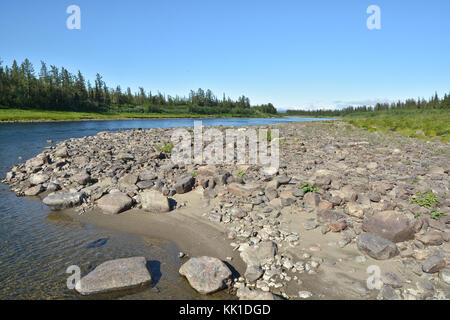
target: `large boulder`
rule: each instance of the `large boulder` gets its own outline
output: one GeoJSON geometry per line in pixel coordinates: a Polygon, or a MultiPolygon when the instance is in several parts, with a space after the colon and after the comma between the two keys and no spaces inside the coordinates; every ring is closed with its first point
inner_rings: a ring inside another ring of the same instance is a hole
{"type": "Polygon", "coordinates": [[[53,211],[61,210],[73,207],[81,204],[83,199],[85,198],[85,193],[81,192],[77,192],[73,193],[57,193],[49,195],[43,199],[43,203],[49,207],[53,211]]]}
{"type": "Polygon", "coordinates": [[[182,265],[178,272],[182,275],[186,277],[190,285],[197,291],[202,294],[206,294],[213,293],[226,287],[226,281],[231,278],[232,273],[225,263],[218,259],[213,257],[202,256],[189,259],[186,263],[182,265]]]}
{"type": "Polygon", "coordinates": [[[166,212],[170,211],[169,199],[160,192],[155,190],[147,190],[140,194],[142,208],[147,211],[162,212],[166,212]]]}
{"type": "Polygon", "coordinates": [[[357,241],[357,246],[359,250],[367,254],[371,257],[378,260],[384,260],[389,259],[399,254],[399,251],[395,243],[370,233],[363,233],[358,236],[357,241]]]}
{"type": "Polygon", "coordinates": [[[365,219],[362,227],[364,231],[372,233],[378,236],[394,242],[401,242],[414,239],[415,232],[414,229],[414,223],[405,215],[398,213],[395,211],[390,210],[377,213],[365,219]]]}
{"type": "Polygon", "coordinates": [[[177,182],[175,185],[175,189],[178,194],[182,194],[191,191],[194,186],[195,182],[195,180],[194,178],[190,176],[186,176],[177,181],[177,182]]]}
{"type": "Polygon", "coordinates": [[[121,192],[116,192],[114,193],[108,194],[104,196],[97,201],[97,206],[106,214],[117,214],[126,210],[130,209],[134,201],[126,194],[121,192]]]}
{"type": "Polygon", "coordinates": [[[144,257],[131,257],[107,261],[99,265],[91,272],[82,278],[76,283],[75,288],[76,291],[83,295],[87,295],[116,290],[127,289],[147,284],[152,282],[152,277],[146,266],[147,262],[144,257]]]}
{"type": "Polygon", "coordinates": [[[444,258],[439,255],[434,255],[426,259],[422,264],[422,270],[427,273],[434,273],[438,272],[446,267],[446,263],[445,258],[444,258]]]}
{"type": "Polygon", "coordinates": [[[251,282],[258,280],[264,273],[264,272],[261,266],[266,263],[273,261],[278,249],[276,244],[271,241],[264,241],[254,246],[244,249],[240,254],[241,258],[247,265],[247,267],[244,275],[247,280],[251,282]]]}

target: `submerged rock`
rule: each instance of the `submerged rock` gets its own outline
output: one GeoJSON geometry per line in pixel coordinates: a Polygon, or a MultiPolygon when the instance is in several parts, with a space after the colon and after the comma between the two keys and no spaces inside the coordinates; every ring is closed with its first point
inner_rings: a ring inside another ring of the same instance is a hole
{"type": "Polygon", "coordinates": [[[99,265],[91,272],[82,278],[76,283],[75,290],[83,295],[88,295],[116,290],[127,289],[147,284],[152,282],[152,276],[146,266],[147,260],[143,257],[132,257],[107,261],[99,265]]]}

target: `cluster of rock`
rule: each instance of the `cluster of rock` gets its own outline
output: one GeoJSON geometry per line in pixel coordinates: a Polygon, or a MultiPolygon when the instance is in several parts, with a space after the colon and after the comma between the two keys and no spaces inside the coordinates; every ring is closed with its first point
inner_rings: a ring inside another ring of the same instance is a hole
{"type": "MultiPolygon", "coordinates": [[[[247,268],[244,276],[230,281],[231,274],[223,262],[204,257],[189,260],[180,271],[197,291],[204,293],[214,292],[230,284],[240,298],[295,298],[284,290],[291,281],[301,282],[300,274],[317,274],[324,260],[307,254],[297,256],[292,254],[309,232],[319,228],[324,236],[329,232],[342,234],[337,246],[342,248],[352,244],[369,258],[377,260],[400,259],[407,269],[424,278],[417,290],[400,286],[390,281],[398,276],[385,276],[385,284],[380,291],[380,298],[438,298],[438,290],[429,290],[431,282],[448,285],[450,261],[448,251],[450,217],[443,215],[437,221],[429,215],[436,208],[421,206],[412,202],[418,192],[423,194],[431,190],[438,197],[437,210],[446,213],[450,212],[448,155],[438,151],[448,146],[437,143],[429,143],[405,137],[368,132],[348,127],[342,123],[291,123],[273,126],[280,129],[280,168],[251,165],[182,165],[171,162],[170,153],[157,151],[158,147],[170,141],[172,129],[130,130],[111,133],[101,132],[94,136],[68,140],[46,149],[39,155],[23,164],[15,165],[4,180],[17,195],[45,196],[43,200],[53,211],[78,206],[82,207],[97,206],[105,213],[114,214],[136,207],[149,211],[166,212],[176,207],[170,197],[201,187],[205,200],[213,204],[214,209],[204,215],[211,221],[222,224],[227,228],[230,245],[238,251],[247,268]],[[293,232],[282,227],[283,216],[311,214],[315,217],[293,232]],[[199,271],[209,268],[216,270],[217,279],[199,271]]],[[[312,293],[302,290],[296,298],[310,298],[312,293]]]]}

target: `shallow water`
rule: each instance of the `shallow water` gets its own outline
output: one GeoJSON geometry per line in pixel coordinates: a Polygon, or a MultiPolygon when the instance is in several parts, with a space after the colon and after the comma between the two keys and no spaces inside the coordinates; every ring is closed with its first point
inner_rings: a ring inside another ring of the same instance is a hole
{"type": "MultiPolygon", "coordinates": [[[[66,287],[67,276],[66,269],[72,265],[79,265],[83,276],[100,263],[112,259],[141,255],[147,258],[155,280],[154,284],[142,289],[97,296],[92,298],[135,299],[184,299],[231,298],[222,292],[207,298],[196,293],[178,274],[178,270],[183,261],[178,258],[178,249],[172,242],[104,230],[94,226],[77,222],[62,213],[53,213],[40,201],[16,197],[6,185],[0,184],[0,299],[86,299],[66,287]],[[109,238],[102,246],[88,248],[87,245],[101,238],[109,238]]],[[[48,146],[69,138],[93,135],[101,131],[113,131],[121,129],[192,126],[195,119],[150,119],[146,120],[123,120],[101,121],[36,123],[13,123],[0,125],[0,176],[2,180],[12,165],[26,160],[40,153],[44,147],[48,146]],[[53,140],[52,144],[45,143],[49,139],[53,140]]],[[[234,126],[259,125],[292,121],[311,121],[311,118],[251,119],[201,119],[205,126],[223,125],[234,126]]]]}

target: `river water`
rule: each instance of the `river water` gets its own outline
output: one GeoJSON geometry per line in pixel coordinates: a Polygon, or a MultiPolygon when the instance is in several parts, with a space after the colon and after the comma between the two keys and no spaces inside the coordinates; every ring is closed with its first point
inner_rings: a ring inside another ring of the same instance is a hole
{"type": "MultiPolygon", "coordinates": [[[[224,292],[211,296],[203,296],[196,293],[178,273],[181,262],[178,256],[179,249],[173,243],[166,241],[110,231],[75,221],[62,213],[51,212],[42,202],[16,196],[6,185],[0,183],[0,299],[90,299],[94,298],[119,299],[186,299],[229,298],[224,292]],[[83,297],[66,287],[67,279],[70,275],[65,272],[70,265],[80,266],[82,276],[106,260],[135,256],[138,255],[147,257],[155,281],[153,285],[142,289],[116,293],[101,296],[83,297]],[[99,239],[108,239],[102,246],[86,247],[91,243],[99,239]]],[[[42,152],[43,148],[69,138],[93,135],[101,131],[112,131],[136,128],[163,128],[183,126],[193,126],[195,119],[147,119],[137,120],[86,121],[0,124],[0,179],[3,179],[13,164],[20,163],[42,152]],[[52,140],[51,144],[47,143],[48,138],[52,140]]],[[[232,126],[262,125],[283,122],[320,120],[309,118],[268,118],[260,119],[201,119],[204,126],[214,126],[219,125],[232,126]]]]}

